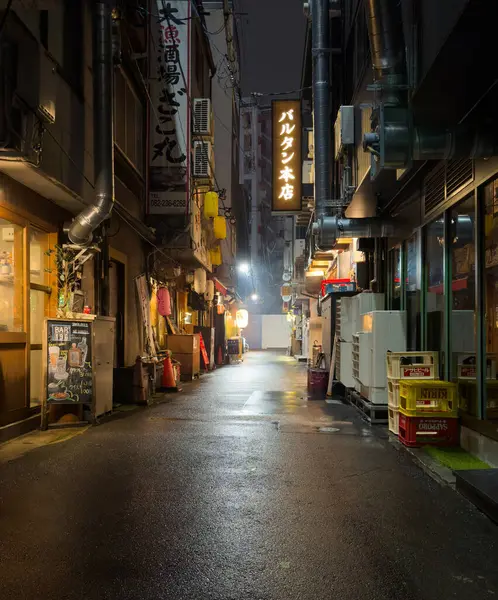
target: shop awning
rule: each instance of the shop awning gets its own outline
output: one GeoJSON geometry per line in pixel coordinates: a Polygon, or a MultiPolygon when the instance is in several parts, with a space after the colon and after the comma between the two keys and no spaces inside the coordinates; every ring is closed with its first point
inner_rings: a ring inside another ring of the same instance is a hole
{"type": "Polygon", "coordinates": [[[218,292],[224,296],[226,296],[228,292],[227,288],[216,278],[213,278],[214,284],[215,284],[215,288],[218,292]]]}

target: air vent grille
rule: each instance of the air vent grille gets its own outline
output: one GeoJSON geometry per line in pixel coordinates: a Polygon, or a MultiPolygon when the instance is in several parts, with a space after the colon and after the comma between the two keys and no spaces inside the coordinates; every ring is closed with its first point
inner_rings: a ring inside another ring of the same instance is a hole
{"type": "Polygon", "coordinates": [[[467,186],[474,180],[474,167],[472,159],[460,159],[440,163],[437,167],[427,175],[424,181],[424,214],[426,218],[439,211],[448,200],[467,186]]]}
{"type": "Polygon", "coordinates": [[[194,99],[193,106],[193,118],[194,122],[193,124],[194,134],[199,135],[211,135],[211,102],[209,98],[200,98],[194,99]]]}
{"type": "Polygon", "coordinates": [[[450,198],[473,181],[474,177],[473,168],[473,161],[469,159],[460,159],[462,160],[448,161],[446,168],[446,197],[450,198]]]}

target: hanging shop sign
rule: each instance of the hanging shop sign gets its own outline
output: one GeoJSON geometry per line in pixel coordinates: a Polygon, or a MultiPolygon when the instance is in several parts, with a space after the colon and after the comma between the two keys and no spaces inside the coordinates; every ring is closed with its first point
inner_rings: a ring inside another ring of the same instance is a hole
{"type": "Polygon", "coordinates": [[[249,316],[248,311],[244,309],[241,309],[237,311],[236,316],[236,323],[239,328],[239,329],[243,329],[247,328],[249,320],[249,316]]]}
{"type": "MultiPolygon", "coordinates": [[[[201,209],[198,202],[194,201],[191,205],[191,236],[193,243],[193,254],[197,261],[201,264],[211,273],[213,265],[211,253],[207,247],[207,242],[208,234],[207,230],[203,228],[203,222],[201,216],[201,209]]],[[[196,190],[195,194],[200,196],[202,193],[196,190]]]]}
{"type": "Polygon", "coordinates": [[[272,211],[278,213],[293,213],[301,210],[302,200],[302,172],[301,149],[301,116],[299,100],[273,100],[272,106],[273,150],[272,154],[273,164],[273,182],[272,211]]]}
{"type": "Polygon", "coordinates": [[[139,275],[135,279],[141,312],[142,320],[145,333],[145,339],[148,355],[155,355],[156,349],[155,339],[150,317],[150,296],[146,276],[144,275],[139,275]]]}
{"type": "Polygon", "coordinates": [[[148,208],[149,214],[182,214],[188,211],[189,187],[190,121],[189,117],[190,55],[191,3],[179,0],[171,0],[167,2],[156,0],[151,3],[152,9],[150,19],[150,70],[149,74],[151,107],[149,122],[150,128],[149,168],[150,182],[148,208]]]}
{"type": "Polygon", "coordinates": [[[164,287],[160,287],[157,292],[157,297],[158,311],[161,316],[171,316],[171,299],[170,294],[168,288],[164,287]]]}

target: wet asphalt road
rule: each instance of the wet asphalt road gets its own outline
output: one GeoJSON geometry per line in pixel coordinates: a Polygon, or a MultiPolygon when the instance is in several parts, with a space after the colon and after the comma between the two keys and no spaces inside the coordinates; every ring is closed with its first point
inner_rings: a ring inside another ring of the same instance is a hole
{"type": "Polygon", "coordinates": [[[305,402],[305,368],[289,358],[268,353],[250,353],[244,364],[223,368],[186,387],[184,394],[169,397],[167,402],[92,429],[66,443],[45,447],[0,467],[0,599],[170,600],[301,600],[333,599],[425,600],[498,598],[498,529],[451,489],[439,486],[414,465],[406,453],[391,446],[379,430],[372,432],[348,405],[305,402]],[[318,427],[331,427],[329,433],[319,433],[318,427]]]}

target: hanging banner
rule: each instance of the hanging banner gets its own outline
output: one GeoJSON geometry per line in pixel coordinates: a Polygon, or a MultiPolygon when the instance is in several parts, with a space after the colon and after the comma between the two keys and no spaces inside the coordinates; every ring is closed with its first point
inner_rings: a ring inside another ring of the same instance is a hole
{"type": "Polygon", "coordinates": [[[273,145],[272,158],[273,162],[272,203],[272,211],[279,214],[296,212],[301,211],[302,201],[302,171],[301,148],[302,141],[300,100],[273,100],[272,105],[272,126],[273,136],[272,141],[273,145]]]}
{"type": "Polygon", "coordinates": [[[146,338],[145,341],[146,350],[148,354],[154,356],[156,353],[156,347],[154,334],[151,323],[150,316],[150,296],[146,278],[146,275],[139,275],[135,279],[144,329],[146,338]]]}
{"type": "Polygon", "coordinates": [[[153,8],[150,18],[150,71],[149,75],[151,104],[149,119],[150,126],[149,172],[150,179],[148,209],[149,214],[182,214],[188,211],[190,167],[190,52],[191,2],[183,0],[155,0],[150,4],[153,8]]]}

